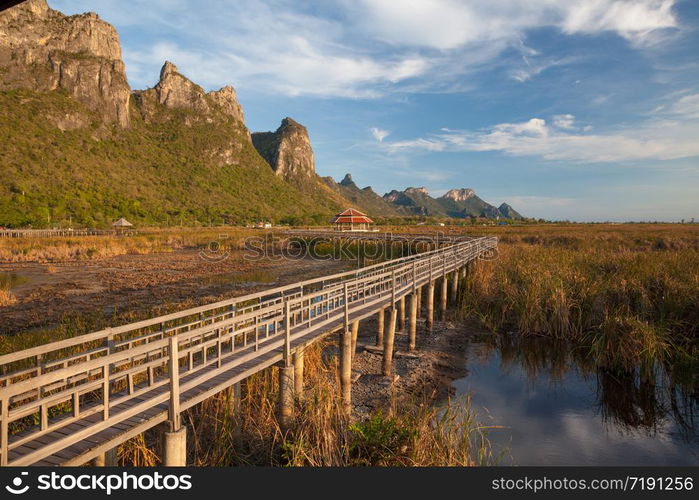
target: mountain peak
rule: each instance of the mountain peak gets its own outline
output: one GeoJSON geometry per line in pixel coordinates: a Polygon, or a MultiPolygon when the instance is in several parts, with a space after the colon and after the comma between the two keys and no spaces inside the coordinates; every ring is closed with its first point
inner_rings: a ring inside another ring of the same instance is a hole
{"type": "Polygon", "coordinates": [[[351,173],[347,173],[339,184],[346,187],[350,187],[357,188],[356,184],[353,180],[351,173]]]}
{"type": "Polygon", "coordinates": [[[129,105],[131,93],[126,77],[119,38],[115,28],[92,13],[68,16],[50,8],[45,0],[28,0],[0,12],[0,56],[2,63],[0,70],[0,90],[23,89],[41,92],[48,92],[61,89],[90,109],[100,114],[104,121],[117,123],[123,127],[129,127],[129,105]]]}
{"type": "Polygon", "coordinates": [[[508,204],[503,202],[498,208],[501,215],[506,218],[513,219],[523,219],[523,216],[519,213],[511,206],[508,204]]]}
{"type": "Polygon", "coordinates": [[[39,17],[45,17],[49,12],[51,10],[46,0],[26,0],[14,7],[17,11],[21,10],[30,12],[35,15],[39,17]]]}
{"type": "Polygon", "coordinates": [[[404,193],[410,194],[414,194],[421,193],[419,194],[429,195],[428,191],[426,187],[422,186],[423,187],[409,187],[405,189],[404,193]]]}
{"type": "Polygon", "coordinates": [[[463,188],[459,189],[451,189],[440,198],[455,200],[454,201],[458,202],[462,202],[467,200],[475,196],[475,190],[468,188],[463,188]]]}
{"type": "Polygon", "coordinates": [[[302,182],[315,174],[314,156],[307,129],[291,118],[285,117],[275,132],[260,132],[252,134],[253,144],[260,154],[269,164],[276,174],[287,180],[302,182]]]}
{"type": "Polygon", "coordinates": [[[169,61],[165,61],[161,69],[160,75],[160,79],[163,80],[166,76],[170,74],[175,73],[179,74],[178,67],[177,69],[176,65],[169,61]]]}
{"type": "Polygon", "coordinates": [[[282,119],[281,123],[280,128],[294,128],[296,127],[305,129],[305,127],[293,119],[289,117],[286,117],[282,119]]]}

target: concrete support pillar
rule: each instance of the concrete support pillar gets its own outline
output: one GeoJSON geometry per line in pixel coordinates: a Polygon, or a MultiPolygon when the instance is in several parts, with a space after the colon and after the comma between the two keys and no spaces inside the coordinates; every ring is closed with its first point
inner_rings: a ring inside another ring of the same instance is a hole
{"type": "Polygon", "coordinates": [[[294,355],[294,394],[297,401],[302,401],[304,397],[304,347],[302,346],[297,348],[294,355]]]}
{"type": "Polygon", "coordinates": [[[405,331],[405,297],[401,297],[398,302],[399,306],[398,311],[398,325],[397,327],[399,331],[405,331]]]}
{"type": "Polygon", "coordinates": [[[459,273],[456,269],[452,274],[451,293],[451,298],[452,304],[455,304],[457,300],[458,292],[459,273]]]}
{"type": "Polygon", "coordinates": [[[342,404],[345,414],[349,416],[351,413],[351,387],[352,349],[351,331],[344,329],[341,334],[340,347],[340,376],[342,404]]]}
{"type": "Polygon", "coordinates": [[[376,346],[379,347],[383,346],[384,335],[385,319],[385,309],[380,309],[377,314],[377,329],[376,346]]]}
{"type": "Polygon", "coordinates": [[[417,315],[418,303],[417,294],[413,293],[410,297],[409,324],[409,350],[412,351],[415,349],[416,344],[417,322],[417,315]]]}
{"type": "Polygon", "coordinates": [[[432,330],[433,326],[434,316],[434,291],[435,285],[433,281],[429,283],[427,291],[428,294],[427,299],[427,320],[426,322],[428,330],[432,330]]]}
{"type": "Polygon", "coordinates": [[[186,427],[182,426],[177,431],[167,431],[163,433],[163,450],[164,454],[162,462],[164,466],[186,466],[186,427]]]}
{"type": "Polygon", "coordinates": [[[117,466],[118,455],[117,450],[119,448],[115,447],[99,455],[92,460],[91,465],[97,467],[108,467],[117,466]]]}
{"type": "Polygon", "coordinates": [[[397,312],[398,312],[394,304],[390,311],[389,326],[384,338],[383,361],[383,376],[390,376],[392,371],[393,350],[396,326],[397,312]]]}
{"type": "Polygon", "coordinates": [[[294,401],[294,366],[281,366],[278,368],[279,372],[279,389],[278,412],[278,416],[279,422],[283,430],[287,429],[291,421],[293,415],[294,401]]]}
{"type": "Polygon", "coordinates": [[[352,340],[351,350],[352,362],[354,359],[355,354],[356,356],[356,348],[358,336],[359,325],[359,321],[357,320],[352,323],[351,328],[351,342],[352,340]]]}
{"type": "Polygon", "coordinates": [[[441,312],[441,320],[446,321],[447,302],[448,296],[448,288],[447,277],[446,275],[442,277],[441,290],[441,300],[440,304],[441,312]]]}

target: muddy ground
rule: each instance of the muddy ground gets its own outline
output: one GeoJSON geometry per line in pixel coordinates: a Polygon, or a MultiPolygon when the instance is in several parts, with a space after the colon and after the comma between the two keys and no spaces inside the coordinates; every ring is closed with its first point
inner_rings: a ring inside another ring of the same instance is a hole
{"type": "MultiPolygon", "coordinates": [[[[377,321],[374,317],[361,322],[358,335],[357,348],[353,364],[353,379],[352,392],[353,418],[360,419],[368,417],[378,410],[386,411],[397,402],[416,404],[431,404],[435,401],[443,401],[454,393],[451,381],[466,376],[467,372],[464,362],[469,333],[464,324],[451,321],[435,321],[432,331],[427,330],[424,318],[418,319],[416,350],[408,352],[407,321],[405,331],[396,331],[393,367],[394,376],[385,378],[382,374],[382,350],[376,346],[377,321]]],[[[337,355],[337,342],[326,349],[327,355],[337,355]]]]}
{"type": "Polygon", "coordinates": [[[13,334],[31,329],[54,326],[68,314],[104,314],[107,318],[116,317],[127,311],[141,314],[195,306],[340,271],[351,267],[351,262],[335,260],[273,260],[251,261],[243,259],[243,252],[232,252],[229,258],[219,261],[209,261],[201,258],[198,250],[193,249],[166,253],[135,255],[125,255],[94,261],[54,263],[48,265],[36,263],[0,263],[0,272],[16,275],[19,282],[11,290],[17,300],[14,304],[0,307],[0,334],[13,334]]]}

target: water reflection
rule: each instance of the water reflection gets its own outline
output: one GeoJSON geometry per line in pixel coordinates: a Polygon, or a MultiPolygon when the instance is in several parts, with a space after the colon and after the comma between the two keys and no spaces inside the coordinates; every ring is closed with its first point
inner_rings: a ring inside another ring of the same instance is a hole
{"type": "Polygon", "coordinates": [[[655,366],[628,370],[609,370],[598,367],[587,355],[585,349],[575,349],[563,342],[542,338],[517,339],[511,336],[486,335],[473,338],[468,348],[466,361],[469,375],[453,383],[458,394],[472,393],[474,407],[486,423],[505,426],[505,430],[492,432],[491,439],[497,447],[509,447],[512,464],[528,465],[699,465],[699,445],[696,420],[698,405],[696,378],[690,367],[655,366]]]}

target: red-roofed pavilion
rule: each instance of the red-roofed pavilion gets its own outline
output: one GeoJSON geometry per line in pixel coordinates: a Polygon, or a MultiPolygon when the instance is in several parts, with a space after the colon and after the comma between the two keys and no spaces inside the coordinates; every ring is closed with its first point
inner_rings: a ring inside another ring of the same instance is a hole
{"type": "Polygon", "coordinates": [[[351,208],[336,215],[330,222],[335,225],[335,230],[340,231],[364,231],[369,230],[369,227],[373,222],[367,215],[355,209],[351,208]]]}

